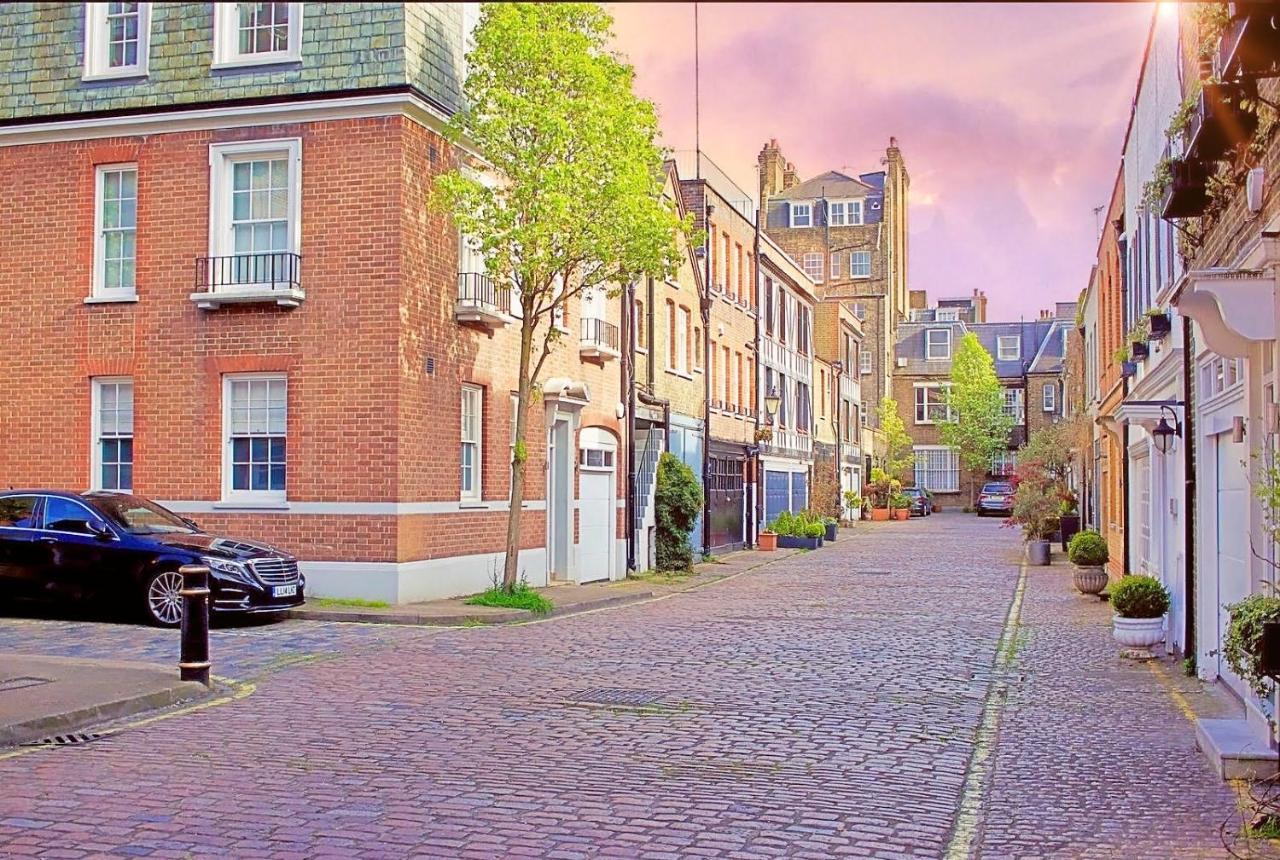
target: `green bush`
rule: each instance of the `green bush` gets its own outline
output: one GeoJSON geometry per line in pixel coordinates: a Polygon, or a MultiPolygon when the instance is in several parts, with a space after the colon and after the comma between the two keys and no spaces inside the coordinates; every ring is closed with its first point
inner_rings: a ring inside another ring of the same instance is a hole
{"type": "Polygon", "coordinates": [[[531,588],[527,582],[521,581],[509,593],[499,585],[495,585],[488,590],[465,600],[464,604],[506,608],[523,609],[539,615],[550,613],[554,607],[551,601],[531,588]]]}
{"type": "Polygon", "coordinates": [[[1110,603],[1118,616],[1128,619],[1148,619],[1161,617],[1169,609],[1170,599],[1168,592],[1160,582],[1153,577],[1145,575],[1128,575],[1110,587],[1110,603]]]}
{"type": "Polygon", "coordinates": [[[893,493],[889,500],[889,506],[895,509],[906,509],[911,507],[913,502],[912,497],[902,493],[893,493]]]}
{"type": "Polygon", "coordinates": [[[1109,552],[1106,540],[1095,530],[1084,530],[1075,534],[1071,539],[1068,546],[1068,556],[1071,563],[1080,566],[1098,566],[1105,565],[1109,559],[1109,552]]]}
{"type": "Polygon", "coordinates": [[[1234,604],[1226,606],[1230,619],[1227,634],[1223,639],[1222,654],[1233,671],[1245,681],[1259,698],[1268,698],[1271,690],[1271,681],[1258,673],[1262,631],[1265,622],[1280,622],[1280,598],[1254,594],[1234,604]]]}
{"type": "Polygon", "coordinates": [[[808,538],[821,538],[825,535],[826,529],[825,524],[820,523],[807,523],[804,528],[805,532],[804,536],[808,538]]]}
{"type": "Polygon", "coordinates": [[[689,570],[692,566],[692,552],[687,539],[703,509],[703,496],[701,487],[692,470],[669,452],[661,455],[658,466],[655,495],[656,541],[656,563],[659,570],[689,570]]]}

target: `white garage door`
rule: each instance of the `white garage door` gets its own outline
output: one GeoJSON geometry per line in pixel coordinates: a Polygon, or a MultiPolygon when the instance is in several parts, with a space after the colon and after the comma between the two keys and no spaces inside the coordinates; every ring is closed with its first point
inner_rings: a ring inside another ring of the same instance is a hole
{"type": "Polygon", "coordinates": [[[609,579],[613,568],[617,510],[614,478],[615,454],[612,438],[602,432],[584,430],[581,437],[579,493],[579,543],[577,575],[578,582],[586,582],[609,579]]]}
{"type": "MultiPolygon", "coordinates": [[[[1214,470],[1216,481],[1217,570],[1219,587],[1219,642],[1226,634],[1230,616],[1222,606],[1237,602],[1250,594],[1250,584],[1247,541],[1241,540],[1241,524],[1248,522],[1249,490],[1244,462],[1245,453],[1243,444],[1233,443],[1229,433],[1216,435],[1214,470]]],[[[1243,683],[1228,667],[1219,650],[1219,673],[1242,696],[1248,696],[1243,683]]]]}

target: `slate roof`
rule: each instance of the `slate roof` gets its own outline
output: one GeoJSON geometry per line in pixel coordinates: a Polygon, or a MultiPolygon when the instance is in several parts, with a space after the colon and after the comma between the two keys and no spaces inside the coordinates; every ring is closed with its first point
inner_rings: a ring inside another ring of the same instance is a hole
{"type": "Polygon", "coordinates": [[[1070,324],[1062,320],[1036,320],[1021,322],[992,322],[971,324],[961,321],[936,323],[926,322],[906,322],[899,325],[895,356],[907,363],[894,369],[905,374],[947,376],[952,362],[926,359],[926,330],[950,328],[953,354],[960,339],[971,330],[992,356],[997,376],[1005,380],[1020,378],[1025,364],[1029,373],[1057,372],[1062,366],[1062,327],[1070,324]],[[1021,338],[1019,359],[999,360],[998,340],[1001,336],[1017,336],[1021,338]]]}
{"type": "Polygon", "coordinates": [[[803,200],[824,197],[831,199],[864,197],[878,189],[861,180],[833,170],[804,181],[773,196],[773,199],[792,200],[803,200]]]}

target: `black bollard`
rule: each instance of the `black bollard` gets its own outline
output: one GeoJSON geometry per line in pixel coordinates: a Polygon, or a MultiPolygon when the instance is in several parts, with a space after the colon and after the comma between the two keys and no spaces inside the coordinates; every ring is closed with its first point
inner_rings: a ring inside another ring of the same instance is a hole
{"type": "Polygon", "coordinates": [[[183,609],[181,624],[180,676],[183,681],[198,681],[206,686],[210,685],[209,638],[209,569],[202,565],[183,565],[179,571],[183,579],[182,595],[183,609]]]}

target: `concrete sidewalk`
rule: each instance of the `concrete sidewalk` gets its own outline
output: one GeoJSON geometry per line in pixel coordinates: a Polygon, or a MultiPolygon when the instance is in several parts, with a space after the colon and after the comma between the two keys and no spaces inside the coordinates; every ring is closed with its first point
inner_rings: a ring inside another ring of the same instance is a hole
{"type": "MultiPolygon", "coordinates": [[[[555,607],[549,616],[567,615],[623,605],[701,586],[737,573],[787,558],[798,551],[784,550],[765,552],[744,549],[694,566],[694,573],[686,575],[643,574],[622,581],[585,584],[556,584],[535,590],[549,599],[555,607]]],[[[319,621],[441,626],[463,626],[517,623],[540,617],[526,610],[468,605],[465,597],[375,608],[317,601],[289,611],[286,617],[319,621]]]]}
{"type": "Polygon", "coordinates": [[[169,706],[209,695],[209,690],[199,683],[179,681],[177,666],[0,653],[0,747],[28,743],[51,736],[73,732],[95,724],[169,706]]]}

